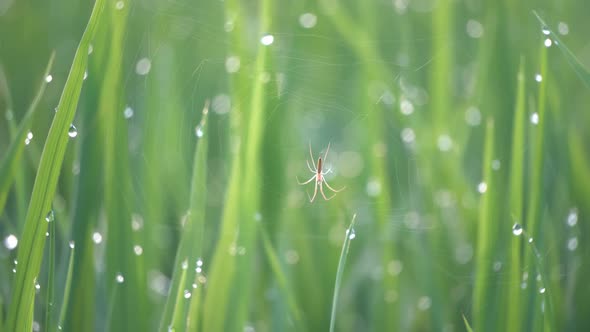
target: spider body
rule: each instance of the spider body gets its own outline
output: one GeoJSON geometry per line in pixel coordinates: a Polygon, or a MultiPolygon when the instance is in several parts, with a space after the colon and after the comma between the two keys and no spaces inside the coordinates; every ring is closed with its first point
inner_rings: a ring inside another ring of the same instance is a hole
{"type": "Polygon", "coordinates": [[[309,169],[314,175],[305,182],[300,182],[297,178],[297,180],[300,185],[304,185],[314,181],[314,194],[310,197],[308,193],[308,196],[311,202],[313,202],[317,194],[318,188],[322,196],[325,200],[329,200],[335,196],[335,193],[342,191],[344,188],[339,189],[335,189],[330,186],[327,182],[324,176],[331,172],[331,168],[330,168],[324,172],[323,169],[323,162],[326,158],[330,147],[329,143],[324,155],[324,159],[320,156],[317,162],[317,166],[313,165],[313,155],[310,143],[309,147],[311,162],[307,161],[306,162],[309,169]],[[327,188],[331,190],[334,194],[328,198],[325,194],[323,190],[323,185],[325,184],[327,188]]]}

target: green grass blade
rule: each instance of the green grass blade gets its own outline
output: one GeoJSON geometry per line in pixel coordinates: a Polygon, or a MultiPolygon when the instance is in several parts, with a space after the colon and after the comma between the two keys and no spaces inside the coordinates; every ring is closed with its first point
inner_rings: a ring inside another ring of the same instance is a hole
{"type": "Polygon", "coordinates": [[[336,315],[340,288],[345,266],[346,260],[348,256],[351,240],[355,238],[354,225],[356,217],[356,214],[355,214],[346,232],[341,252],[340,258],[338,264],[334,288],[330,321],[330,327],[329,331],[332,332],[334,331],[336,322],[336,315]]]}
{"type": "Polygon", "coordinates": [[[159,329],[162,331],[179,331],[184,330],[185,315],[186,301],[184,297],[186,278],[188,267],[188,261],[184,260],[179,267],[175,267],[176,271],[180,267],[179,285],[180,286],[176,289],[176,293],[174,297],[174,307],[172,313],[172,320],[167,329],[159,329]]]}
{"type": "Polygon", "coordinates": [[[494,236],[493,225],[497,221],[493,219],[494,204],[492,195],[496,190],[491,166],[494,154],[494,121],[489,119],[486,126],[485,141],[483,164],[483,180],[487,187],[481,198],[479,213],[479,217],[477,235],[476,260],[476,273],[473,298],[473,319],[476,331],[486,331],[490,330],[489,326],[493,317],[490,316],[488,310],[492,305],[493,294],[490,286],[493,276],[490,262],[493,262],[494,248],[494,236]]]}
{"type": "Polygon", "coordinates": [[[84,33],[75,54],[72,66],[59,103],[57,112],[50,128],[41,158],[25,222],[21,245],[19,246],[18,259],[19,263],[6,326],[8,331],[28,331],[32,329],[34,295],[35,291],[33,281],[39,274],[43,253],[47,223],[44,218],[50,209],[55,194],[57,183],[69,138],[68,131],[75,114],[83,82],[83,78],[86,68],[88,53],[88,47],[101,16],[104,6],[104,0],[97,0],[84,33]]]}
{"type": "Polygon", "coordinates": [[[72,247],[70,256],[68,264],[68,269],[67,271],[65,284],[63,292],[64,293],[61,307],[59,317],[57,328],[58,330],[63,327],[68,309],[70,294],[73,276],[74,264],[75,253],[75,249],[76,248],[72,247]]]}
{"type": "Polygon", "coordinates": [[[470,325],[465,316],[463,314],[463,319],[467,332],[473,332],[473,330],[470,325]]]}
{"type": "MultiPolygon", "coordinates": [[[[186,271],[180,269],[182,260],[188,260],[189,263],[195,262],[203,256],[204,224],[207,190],[206,181],[207,175],[208,133],[207,119],[209,108],[209,101],[206,101],[203,111],[202,119],[196,129],[198,140],[195,149],[192,179],[190,193],[189,211],[186,217],[180,244],[177,250],[171,286],[171,295],[177,288],[178,292],[182,292],[185,288],[186,271]],[[181,274],[184,278],[179,277],[179,268],[181,274]]],[[[176,312],[179,307],[177,302],[185,300],[181,298],[169,296],[166,303],[160,326],[160,331],[165,330],[166,325],[172,320],[174,325],[181,322],[176,319],[171,319],[181,314],[176,312]]],[[[193,311],[192,316],[187,317],[193,326],[198,326],[198,312],[193,311]]],[[[191,297],[191,308],[199,307],[200,296],[191,297]]]]}
{"type": "Polygon", "coordinates": [[[50,212],[48,216],[46,217],[50,223],[49,230],[49,266],[48,271],[47,292],[45,322],[45,331],[48,332],[52,331],[51,327],[53,326],[53,309],[55,301],[55,293],[54,291],[55,287],[54,283],[55,275],[55,232],[56,230],[54,216],[53,212],[50,212]]]}
{"type": "MultiPolygon", "coordinates": [[[[517,222],[522,223],[524,194],[523,188],[524,176],[525,136],[526,110],[526,86],[524,57],[522,57],[519,71],[517,77],[517,87],[516,102],[514,114],[514,124],[512,138],[512,151],[510,171],[510,213],[517,222]]],[[[522,295],[522,290],[520,289],[521,267],[521,241],[516,237],[510,235],[508,254],[510,262],[509,266],[508,283],[508,291],[506,309],[508,314],[507,323],[507,331],[512,331],[516,332],[521,330],[521,306],[520,302],[522,295]]],[[[502,228],[506,231],[510,230],[511,225],[507,225],[502,228]]]]}
{"type": "Polygon", "coordinates": [[[52,51],[38,90],[34,98],[18,128],[14,138],[9,147],[7,152],[4,157],[0,166],[0,215],[2,215],[10,187],[14,180],[15,174],[23,153],[25,146],[25,139],[31,127],[33,118],[36,113],[37,107],[45,91],[47,83],[45,77],[48,75],[52,68],[55,56],[55,52],[52,51]]]}
{"type": "Polygon", "coordinates": [[[560,39],[556,33],[551,29],[549,27],[536,11],[533,11],[533,15],[534,14],[544,30],[548,31],[551,38],[564,55],[566,59],[571,66],[579,77],[585,84],[590,89],[590,73],[581,63],[577,58],[569,49],[560,39]]]}

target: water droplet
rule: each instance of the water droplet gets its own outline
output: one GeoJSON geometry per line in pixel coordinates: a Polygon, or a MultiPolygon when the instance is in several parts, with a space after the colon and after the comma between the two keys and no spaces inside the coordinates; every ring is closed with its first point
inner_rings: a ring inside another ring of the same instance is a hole
{"type": "Polygon", "coordinates": [[[91,44],[89,44],[88,49],[88,53],[89,55],[92,54],[93,50],[93,45],[91,44]]]}
{"type": "Polygon", "coordinates": [[[14,265],[18,265],[18,261],[16,258],[14,261],[14,265]]]}
{"type": "Polygon", "coordinates": [[[133,251],[134,249],[134,253],[138,256],[142,255],[143,251],[143,248],[139,245],[135,245],[133,251]]]}
{"type": "Polygon", "coordinates": [[[54,219],[54,214],[53,210],[50,210],[47,214],[45,218],[46,221],[48,222],[52,222],[54,219]]]}
{"type": "Polygon", "coordinates": [[[541,82],[542,80],[542,75],[537,73],[536,75],[535,73],[535,81],[537,82],[541,82]]]}
{"type": "Polygon", "coordinates": [[[403,97],[400,101],[400,112],[404,115],[411,115],[414,111],[414,105],[408,100],[404,98],[403,97]]]}
{"type": "Polygon", "coordinates": [[[83,76],[83,80],[86,80],[88,76],[88,72],[86,69],[83,76]]]}
{"type": "Polygon", "coordinates": [[[527,288],[527,282],[522,282],[521,285],[521,289],[523,289],[523,290],[527,288]]]}
{"type": "Polygon", "coordinates": [[[75,138],[78,134],[77,128],[72,124],[71,124],[69,129],[68,132],[68,136],[71,138],[75,138]]]}
{"type": "Polygon", "coordinates": [[[185,260],[181,263],[181,267],[184,271],[185,270],[188,268],[188,262],[189,261],[185,260]]]}
{"type": "Polygon", "coordinates": [[[144,57],[139,60],[136,65],[136,73],[139,75],[146,75],[150,72],[151,68],[151,60],[147,58],[144,57]]]}
{"type": "Polygon", "coordinates": [[[578,239],[577,237],[573,237],[569,239],[567,245],[568,250],[573,251],[577,249],[578,245],[578,239]]]}
{"type": "Polygon", "coordinates": [[[217,94],[213,99],[211,104],[213,112],[214,112],[218,114],[225,114],[229,112],[231,108],[231,100],[228,94],[217,94]]]}
{"type": "Polygon", "coordinates": [[[528,243],[531,244],[535,241],[533,239],[531,236],[528,240],[528,243]]]}
{"type": "Polygon", "coordinates": [[[115,7],[117,10],[121,10],[123,9],[125,4],[124,3],[123,1],[117,1],[115,5],[115,7]]]}
{"type": "Polygon", "coordinates": [[[9,250],[12,250],[16,248],[18,244],[18,239],[15,235],[11,234],[10,234],[4,239],[4,243],[5,247],[9,250]]]}
{"type": "Polygon", "coordinates": [[[40,290],[41,286],[39,285],[41,284],[35,283],[35,288],[36,290],[40,290]]]}
{"type": "Polygon", "coordinates": [[[30,130],[27,134],[27,135],[25,139],[25,145],[29,145],[31,141],[33,138],[33,134],[30,130]]]}
{"type": "Polygon", "coordinates": [[[124,114],[125,119],[129,119],[134,116],[134,111],[131,107],[127,106],[126,107],[123,112],[124,114]]]}
{"type": "Polygon", "coordinates": [[[512,228],[512,231],[515,236],[519,236],[523,233],[523,229],[521,225],[517,223],[515,223],[512,228]]]}
{"type": "Polygon", "coordinates": [[[305,13],[301,15],[300,14],[299,21],[300,25],[304,28],[309,29],[314,27],[317,23],[317,17],[315,14],[311,13],[305,13]]]}
{"type": "Polygon", "coordinates": [[[477,187],[478,192],[482,194],[486,192],[488,188],[487,185],[487,183],[482,181],[482,182],[479,183],[477,187]]]}
{"type": "Polygon", "coordinates": [[[142,219],[141,215],[137,214],[133,213],[135,214],[132,214],[131,226],[133,231],[139,231],[143,226],[143,217],[142,219]]]}
{"type": "Polygon", "coordinates": [[[13,270],[13,273],[15,273],[17,272],[16,268],[13,268],[12,272],[13,270]]]}
{"type": "Polygon", "coordinates": [[[531,123],[535,125],[537,125],[539,122],[539,116],[537,112],[535,112],[531,114],[530,119],[531,123]]]}
{"type": "Polygon", "coordinates": [[[203,261],[199,258],[196,262],[196,266],[199,267],[203,266],[203,261]]]}
{"type": "Polygon", "coordinates": [[[274,36],[270,34],[265,34],[265,35],[261,37],[260,41],[263,45],[267,46],[272,44],[274,41],[274,36]]]}
{"type": "Polygon", "coordinates": [[[195,135],[199,138],[203,137],[204,134],[201,124],[200,124],[195,127],[195,135]]]}
{"type": "Polygon", "coordinates": [[[501,270],[502,264],[500,261],[495,261],[493,265],[493,269],[495,272],[499,272],[501,270]]]}
{"type": "Polygon", "coordinates": [[[547,290],[543,287],[539,289],[539,293],[544,294],[546,291],[547,290]]]}
{"type": "Polygon", "coordinates": [[[116,282],[120,284],[124,282],[124,276],[120,273],[119,272],[116,276],[115,281],[116,279],[116,282]]]}
{"type": "Polygon", "coordinates": [[[401,261],[397,260],[391,260],[387,265],[387,270],[388,274],[392,276],[396,276],[398,275],[402,272],[403,268],[403,264],[401,261]]]}
{"type": "Polygon", "coordinates": [[[417,306],[419,310],[423,311],[427,310],[431,307],[432,301],[430,297],[426,296],[423,296],[419,298],[417,306]]]}
{"type": "Polygon", "coordinates": [[[229,73],[233,73],[237,72],[240,68],[240,58],[237,56],[230,56],[226,58],[225,65],[226,71],[229,73]]]}
{"type": "Polygon", "coordinates": [[[550,33],[550,31],[548,27],[544,26],[542,28],[542,33],[545,35],[549,35],[550,33]]]}
{"type": "Polygon", "coordinates": [[[200,267],[196,267],[195,270],[196,273],[198,274],[202,272],[202,268],[200,267]]]}
{"type": "Polygon", "coordinates": [[[92,239],[95,244],[99,244],[101,243],[103,239],[102,235],[98,232],[94,232],[92,236],[92,239]]]}
{"type": "Polygon", "coordinates": [[[287,263],[287,264],[292,265],[297,264],[300,258],[300,257],[297,251],[292,249],[285,251],[285,259],[287,263]]]}
{"type": "Polygon", "coordinates": [[[191,294],[190,290],[184,290],[184,297],[185,299],[189,299],[190,298],[192,294],[191,294]]]}
{"type": "Polygon", "coordinates": [[[371,178],[367,183],[366,187],[366,191],[368,195],[372,197],[376,197],[380,195],[381,191],[381,185],[380,181],[376,178],[371,178]]]}
{"type": "Polygon", "coordinates": [[[50,236],[49,235],[49,232],[48,231],[45,233],[46,237],[50,236]]]}
{"type": "Polygon", "coordinates": [[[496,159],[492,161],[492,165],[491,166],[493,170],[499,170],[501,166],[501,161],[496,159]]]}
{"type": "Polygon", "coordinates": [[[416,137],[415,133],[412,128],[403,128],[401,132],[401,137],[403,141],[407,144],[410,144],[414,142],[416,137]]]}
{"type": "Polygon", "coordinates": [[[476,126],[480,125],[482,116],[481,117],[481,113],[477,107],[472,106],[468,108],[467,109],[465,113],[465,120],[468,125],[472,126],[476,126]]]}
{"type": "Polygon", "coordinates": [[[76,248],[75,247],[75,241],[71,240],[70,242],[69,240],[69,247],[72,249],[76,248]]]}
{"type": "Polygon", "coordinates": [[[356,235],[354,228],[350,229],[347,229],[347,234],[349,239],[351,240],[355,239],[356,235]]]}
{"type": "Polygon", "coordinates": [[[544,40],[544,46],[546,47],[550,47],[553,43],[551,39],[549,38],[548,38],[544,40]]]}
{"type": "Polygon", "coordinates": [[[32,330],[35,332],[41,331],[40,330],[40,326],[39,322],[35,321],[32,324],[32,330]]]}
{"type": "Polygon", "coordinates": [[[484,32],[483,26],[478,20],[469,19],[466,25],[466,30],[468,35],[472,38],[481,38],[484,32]]]}
{"type": "Polygon", "coordinates": [[[197,283],[193,283],[192,286],[193,289],[195,289],[199,286],[198,285],[197,283]]]}
{"type": "Polygon", "coordinates": [[[578,214],[577,209],[573,208],[572,208],[569,213],[567,217],[567,225],[571,227],[575,226],[577,224],[578,218],[578,214]]]}
{"type": "Polygon", "coordinates": [[[567,35],[569,32],[569,27],[567,23],[563,22],[559,22],[558,25],[558,32],[562,35],[567,35]]]}
{"type": "Polygon", "coordinates": [[[445,134],[438,136],[437,143],[438,149],[443,152],[446,152],[451,150],[453,146],[453,142],[450,136],[446,134],[445,134]]]}
{"type": "Polygon", "coordinates": [[[45,77],[45,81],[48,83],[52,82],[53,78],[51,74],[50,74],[45,77]]]}

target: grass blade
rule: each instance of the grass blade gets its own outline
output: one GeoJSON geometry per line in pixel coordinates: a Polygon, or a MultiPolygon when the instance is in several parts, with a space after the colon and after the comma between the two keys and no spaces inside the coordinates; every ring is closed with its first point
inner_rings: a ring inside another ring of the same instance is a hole
{"type": "Polygon", "coordinates": [[[33,118],[36,113],[37,107],[45,91],[47,82],[44,78],[48,75],[52,68],[55,57],[55,52],[52,52],[40,84],[39,89],[20,124],[13,140],[10,145],[6,154],[4,157],[0,166],[0,215],[2,215],[5,205],[10,186],[13,182],[17,167],[21,159],[22,154],[26,145],[25,140],[27,134],[31,127],[33,118]]]}
{"type": "Polygon", "coordinates": [[[101,16],[104,6],[104,0],[97,0],[95,4],[87,26],[75,54],[72,66],[61,97],[56,114],[50,129],[42,154],[25,222],[21,245],[18,254],[19,268],[17,272],[6,328],[10,331],[30,331],[32,327],[33,314],[32,309],[34,302],[34,280],[39,274],[43,252],[47,224],[44,219],[51,206],[69,138],[68,131],[74,117],[80,94],[87,62],[89,44],[93,36],[101,16]]]}
{"type": "Polygon", "coordinates": [[[63,293],[64,293],[61,307],[59,317],[58,324],[57,328],[59,329],[64,326],[64,322],[65,320],[69,302],[71,288],[73,276],[74,261],[75,255],[75,248],[71,246],[71,252],[68,264],[68,269],[67,271],[65,284],[63,293]]]}
{"type": "Polygon", "coordinates": [[[49,266],[47,286],[46,312],[45,319],[46,320],[45,327],[45,331],[50,332],[53,324],[53,308],[55,300],[54,288],[55,288],[54,282],[55,276],[55,234],[56,228],[55,226],[56,222],[54,221],[53,212],[50,212],[46,218],[50,224],[49,229],[49,266]]]}
{"type": "Polygon", "coordinates": [[[470,325],[465,316],[463,314],[463,319],[467,332],[473,332],[473,330],[470,325]]]}
{"type": "Polygon", "coordinates": [[[347,230],[342,249],[337,269],[333,296],[330,323],[330,327],[329,331],[333,332],[335,328],[336,316],[336,311],[338,303],[339,292],[344,271],[344,269],[350,246],[351,240],[355,238],[354,227],[356,217],[355,213],[347,230]]]}
{"type": "Polygon", "coordinates": [[[585,83],[586,86],[590,88],[590,73],[581,63],[576,57],[569,49],[559,38],[557,34],[551,29],[549,27],[536,11],[533,11],[533,13],[541,24],[543,30],[549,31],[549,35],[554,42],[562,52],[568,62],[572,67],[581,80],[585,83]]]}
{"type": "MultiPolygon", "coordinates": [[[[164,330],[167,323],[172,320],[172,326],[178,328],[180,321],[176,318],[181,313],[177,312],[179,308],[178,301],[185,301],[182,297],[182,292],[185,288],[186,284],[186,273],[185,269],[181,269],[181,277],[177,276],[181,265],[181,260],[196,261],[203,256],[204,224],[207,189],[206,185],[207,171],[208,138],[207,127],[207,117],[209,109],[209,101],[207,100],[204,107],[202,119],[196,129],[198,139],[195,150],[189,212],[186,218],[180,244],[177,250],[171,286],[171,295],[176,288],[180,297],[174,298],[171,296],[168,297],[160,325],[160,330],[164,330]]],[[[191,297],[191,315],[186,319],[191,322],[192,327],[198,326],[198,311],[194,308],[199,307],[200,296],[191,297]]]]}

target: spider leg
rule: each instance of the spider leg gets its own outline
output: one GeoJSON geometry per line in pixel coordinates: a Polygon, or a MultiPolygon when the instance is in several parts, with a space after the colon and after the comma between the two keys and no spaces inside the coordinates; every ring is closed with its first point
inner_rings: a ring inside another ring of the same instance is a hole
{"type": "Polygon", "coordinates": [[[322,171],[322,175],[325,175],[330,173],[331,171],[332,173],[332,167],[329,167],[327,171],[323,172],[322,171]]]}
{"type": "Polygon", "coordinates": [[[316,175],[313,175],[310,179],[304,182],[300,182],[298,178],[297,176],[296,178],[299,185],[304,185],[310,182],[315,179],[316,175]]]}
{"type": "Polygon", "coordinates": [[[330,145],[330,141],[329,143],[324,156],[324,161],[326,160],[328,152],[329,152],[330,145]]]}
{"type": "MultiPolygon", "coordinates": [[[[319,183],[320,188],[320,192],[324,199],[327,201],[331,199],[336,195],[334,194],[328,198],[326,196],[323,190],[322,182],[319,183]]],[[[323,182],[325,182],[324,180],[323,182]]]]}
{"type": "MultiPolygon", "coordinates": [[[[315,183],[313,196],[310,198],[310,202],[313,202],[316,196],[317,192],[318,182],[316,181],[315,183]]],[[[321,181],[320,183],[320,192],[321,190],[323,195],[323,191],[321,189],[321,181]]],[[[309,198],[309,195],[308,196],[309,198]]]]}
{"type": "Polygon", "coordinates": [[[313,169],[315,168],[311,166],[308,160],[306,160],[307,165],[309,169],[312,173],[317,173],[317,170],[313,169]]]}
{"type": "Polygon", "coordinates": [[[331,187],[324,178],[323,181],[330,190],[334,192],[339,192],[345,189],[345,187],[342,188],[337,190],[331,187]]]}

